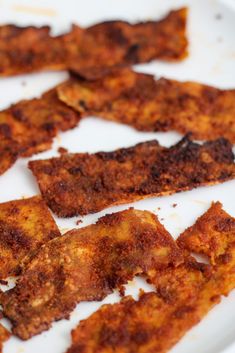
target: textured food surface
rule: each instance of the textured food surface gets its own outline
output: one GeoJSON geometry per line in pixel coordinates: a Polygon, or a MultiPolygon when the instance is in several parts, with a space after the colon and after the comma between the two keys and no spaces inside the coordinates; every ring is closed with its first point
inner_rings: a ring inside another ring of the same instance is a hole
{"type": "Polygon", "coordinates": [[[90,82],[77,78],[73,78],[58,87],[59,98],[85,116],[90,115],[98,116],[106,119],[130,125],[139,130],[146,131],[164,131],[175,130],[183,134],[190,132],[195,139],[209,139],[221,137],[227,138],[233,143],[235,143],[235,89],[223,90],[201,84],[194,82],[181,82],[162,78],[157,80],[153,76],[141,73],[136,73],[129,69],[125,68],[123,69],[114,71],[108,75],[100,79],[90,82]]]}
{"type": "Polygon", "coordinates": [[[88,78],[93,78],[102,76],[110,67],[124,65],[141,62],[147,62],[153,59],[158,58],[165,60],[182,60],[187,54],[187,45],[186,30],[187,10],[184,8],[170,12],[166,17],[159,21],[151,21],[140,23],[132,24],[122,21],[111,21],[97,24],[93,26],[83,29],[74,25],[69,33],[55,37],[50,36],[50,28],[46,26],[39,28],[31,26],[29,27],[18,27],[14,25],[4,25],[0,27],[0,75],[6,76],[41,70],[49,70],[71,69],[88,78]]]}
{"type": "Polygon", "coordinates": [[[68,47],[71,40],[71,34],[66,34],[61,36],[53,37],[50,34],[50,27],[46,26],[40,27],[28,26],[30,27],[19,27],[15,25],[4,25],[0,27],[0,76],[7,76],[13,75],[51,69],[56,70],[66,69],[66,61],[69,54],[68,47]]]}
{"type": "MultiPolygon", "coordinates": [[[[1,130],[0,133],[0,175],[7,171],[15,162],[17,159],[19,153],[18,151],[18,147],[17,143],[13,142],[10,138],[5,138],[2,136],[1,135],[1,130]]],[[[0,131],[1,129],[1,124],[0,126],[0,131]]]]}
{"type": "Polygon", "coordinates": [[[71,217],[79,214],[83,215],[100,211],[108,206],[130,202],[148,197],[166,195],[204,185],[210,185],[222,182],[235,177],[235,167],[231,144],[227,140],[223,139],[207,142],[202,145],[193,142],[186,137],[176,144],[169,148],[161,147],[157,141],[148,141],[129,148],[122,149],[111,152],[101,152],[93,154],[65,154],[60,157],[46,160],[40,160],[29,162],[29,167],[37,179],[43,197],[53,212],[62,217],[71,217]]]}
{"type": "Polygon", "coordinates": [[[30,256],[46,242],[60,235],[60,233],[46,205],[39,195],[31,198],[6,202],[0,204],[0,280],[10,276],[19,274],[19,272],[22,266],[30,256]]]}
{"type": "Polygon", "coordinates": [[[57,98],[56,90],[53,89],[43,94],[40,98],[21,101],[7,109],[0,112],[0,174],[4,173],[15,161],[18,156],[28,156],[49,149],[52,143],[53,139],[59,131],[64,131],[72,128],[76,126],[80,119],[80,114],[71,109],[57,98]]]}
{"type": "Polygon", "coordinates": [[[235,286],[235,277],[234,270],[235,260],[234,238],[235,234],[234,230],[235,220],[223,211],[220,204],[216,203],[190,228],[184,232],[177,242],[183,251],[188,250],[201,254],[207,254],[211,260],[210,264],[197,263],[186,251],[184,263],[157,270],[154,274],[149,273],[149,281],[156,286],[156,292],[148,293],[142,293],[137,301],[130,297],[125,297],[119,304],[105,305],[87,319],[82,321],[78,327],[72,331],[72,346],[68,349],[68,353],[92,353],[97,352],[104,353],[108,352],[133,353],[166,353],[189,329],[200,321],[214,305],[218,304],[222,295],[227,295],[235,286]],[[216,245],[212,245],[214,238],[216,245]]]}
{"type": "Polygon", "coordinates": [[[70,70],[88,79],[95,79],[105,75],[114,67],[126,66],[130,64],[148,62],[156,58],[169,61],[182,60],[187,56],[187,49],[188,43],[186,33],[187,9],[183,8],[178,10],[170,12],[166,17],[159,21],[151,21],[133,24],[122,21],[109,21],[97,24],[86,29],[79,45],[79,55],[77,54],[78,48],[74,45],[69,66],[70,70]]]}
{"type": "Polygon", "coordinates": [[[225,296],[232,289],[234,288],[235,278],[235,218],[232,217],[223,210],[220,201],[212,204],[211,208],[203,215],[201,216],[193,226],[189,228],[178,238],[177,243],[180,248],[186,249],[191,252],[199,253],[207,257],[216,270],[217,276],[220,276],[221,291],[225,296]]]}
{"type": "Polygon", "coordinates": [[[3,352],[2,348],[3,350],[3,345],[5,341],[6,341],[10,338],[10,334],[0,323],[0,353],[1,353],[3,352]]]}
{"type": "Polygon", "coordinates": [[[130,209],[125,211],[104,216],[94,225],[72,231],[47,243],[40,249],[32,260],[25,266],[24,270],[15,287],[7,292],[1,294],[0,301],[3,307],[4,315],[10,319],[13,325],[13,333],[23,339],[27,339],[49,328],[53,321],[68,317],[79,301],[101,300],[116,288],[122,289],[122,285],[124,285],[136,275],[150,272],[154,274],[157,269],[166,267],[170,265],[180,263],[182,259],[181,252],[175,243],[173,239],[152,213],[130,209]]]}

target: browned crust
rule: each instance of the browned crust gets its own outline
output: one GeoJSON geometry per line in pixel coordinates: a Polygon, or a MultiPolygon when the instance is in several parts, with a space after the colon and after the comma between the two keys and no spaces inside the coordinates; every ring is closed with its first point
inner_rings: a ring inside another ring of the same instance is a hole
{"type": "Polygon", "coordinates": [[[50,34],[50,27],[46,26],[40,27],[28,26],[30,27],[17,27],[19,26],[8,24],[10,25],[4,25],[0,27],[0,76],[7,76],[44,70],[62,70],[66,68],[66,59],[68,55],[66,44],[69,39],[69,35],[67,34],[53,38],[50,34]]]}
{"type": "Polygon", "coordinates": [[[179,247],[188,251],[205,255],[220,274],[221,277],[224,277],[222,285],[225,296],[233,287],[235,280],[234,265],[235,267],[235,218],[232,217],[222,209],[222,204],[218,202],[212,204],[206,213],[201,216],[193,226],[185,230],[177,240],[179,247]]]}
{"type": "Polygon", "coordinates": [[[186,7],[178,10],[172,11],[164,18],[159,21],[151,21],[140,23],[132,24],[122,21],[111,21],[97,24],[86,29],[83,29],[74,25],[69,33],[56,37],[52,37],[50,33],[50,27],[46,26],[39,28],[31,26],[21,28],[14,25],[5,25],[0,27],[0,75],[5,76],[18,74],[42,70],[60,70],[69,68],[90,79],[101,76],[110,68],[114,66],[127,65],[140,62],[146,62],[156,58],[167,60],[182,60],[187,54],[187,43],[186,32],[187,11],[186,7]]]}
{"type": "MultiPolygon", "coordinates": [[[[0,136],[0,175],[7,171],[16,161],[19,153],[18,151],[18,147],[17,143],[16,143],[9,138],[5,138],[0,136]]],[[[0,126],[0,131],[1,129],[1,124],[0,126]]],[[[0,134],[1,136],[1,131],[0,134]]]]}
{"type": "Polygon", "coordinates": [[[222,295],[227,295],[235,286],[235,276],[234,272],[235,256],[234,238],[235,234],[235,219],[222,210],[220,203],[216,203],[191,227],[182,234],[177,242],[183,250],[209,255],[212,264],[202,264],[197,262],[187,254],[185,258],[185,262],[177,267],[168,267],[149,274],[149,281],[156,286],[156,293],[141,293],[139,300],[137,301],[130,297],[125,297],[119,304],[105,305],[87,319],[82,321],[78,327],[72,331],[72,345],[66,353],[93,353],[98,352],[103,353],[117,351],[121,353],[153,353],[165,353],[175,345],[185,333],[202,319],[214,305],[218,304],[222,295]]]}
{"type": "Polygon", "coordinates": [[[72,231],[45,244],[25,267],[23,272],[15,288],[2,294],[0,298],[4,315],[10,319],[13,325],[13,333],[23,339],[27,339],[49,328],[53,321],[67,318],[78,302],[82,301],[101,300],[116,288],[120,288],[137,274],[146,273],[154,273],[157,269],[179,264],[182,260],[181,252],[169,234],[159,222],[154,214],[149,212],[130,209],[125,211],[104,216],[94,225],[72,231]]]}
{"type": "Polygon", "coordinates": [[[43,197],[53,212],[62,217],[71,217],[79,214],[83,215],[96,212],[110,206],[135,201],[149,197],[167,195],[177,192],[194,188],[205,185],[211,185],[233,179],[235,175],[234,157],[230,143],[223,138],[200,145],[191,141],[186,137],[177,144],[169,148],[161,147],[157,141],[148,141],[129,148],[125,148],[111,152],[101,152],[93,154],[67,154],[57,158],[29,162],[29,167],[37,179],[43,197]]]}
{"type": "Polygon", "coordinates": [[[235,143],[235,89],[223,90],[194,82],[181,82],[162,78],[157,80],[153,76],[141,73],[137,73],[126,68],[120,70],[116,70],[101,79],[92,82],[88,82],[78,78],[73,78],[58,87],[58,94],[60,99],[67,104],[75,109],[84,116],[90,115],[97,116],[110,120],[130,125],[141,131],[164,131],[175,130],[184,134],[190,132],[195,139],[207,140],[213,138],[224,137],[235,143]]]}
{"type": "Polygon", "coordinates": [[[0,275],[0,280],[10,276],[19,274],[20,269],[24,263],[26,263],[32,254],[48,241],[60,235],[60,233],[46,205],[39,195],[31,198],[6,202],[0,204],[0,275]]]}
{"type": "Polygon", "coordinates": [[[72,128],[76,126],[80,119],[80,115],[67,106],[57,98],[56,90],[53,89],[43,94],[40,98],[21,101],[13,105],[9,108],[0,112],[0,174],[4,173],[16,160],[18,156],[30,156],[35,153],[41,152],[50,148],[54,138],[58,133],[60,131],[64,131],[72,128]]]}
{"type": "Polygon", "coordinates": [[[151,21],[133,24],[122,21],[110,21],[97,24],[86,29],[82,38],[80,45],[80,57],[76,59],[76,53],[71,60],[69,67],[72,71],[90,80],[94,80],[107,74],[112,68],[150,61],[157,58],[162,60],[173,61],[184,59],[188,53],[187,51],[188,43],[186,35],[187,9],[184,8],[170,12],[166,17],[159,21],[151,21]]]}
{"type": "Polygon", "coordinates": [[[0,324],[0,353],[4,352],[2,351],[4,342],[8,340],[9,339],[11,335],[10,335],[9,331],[6,330],[5,327],[0,324]]]}

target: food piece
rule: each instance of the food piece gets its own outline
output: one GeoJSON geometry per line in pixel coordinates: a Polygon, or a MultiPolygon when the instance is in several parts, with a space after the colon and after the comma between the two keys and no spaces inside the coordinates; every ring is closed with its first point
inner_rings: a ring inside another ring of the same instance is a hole
{"type": "Polygon", "coordinates": [[[3,346],[4,342],[8,340],[10,338],[10,334],[5,328],[5,327],[0,324],[0,353],[2,353],[3,346]]]}
{"type": "Polygon", "coordinates": [[[70,35],[66,34],[61,36],[53,37],[50,34],[50,27],[46,26],[40,27],[35,27],[31,26],[27,27],[18,27],[14,25],[4,25],[0,27],[0,76],[7,76],[43,70],[62,70],[66,68],[66,60],[69,54],[68,51],[67,46],[70,41],[70,35]]]}
{"type": "Polygon", "coordinates": [[[66,353],[93,353],[98,352],[102,353],[118,351],[123,353],[140,352],[166,353],[187,331],[201,320],[213,306],[219,303],[222,295],[227,295],[235,286],[235,276],[234,272],[235,260],[235,249],[234,245],[235,229],[235,219],[230,216],[223,211],[220,203],[216,203],[191,227],[182,234],[177,242],[183,251],[187,250],[184,263],[176,267],[174,265],[148,274],[149,280],[156,288],[156,293],[142,293],[138,301],[130,297],[124,298],[121,303],[110,305],[105,305],[87,319],[82,321],[72,333],[72,345],[66,353]],[[206,255],[210,257],[211,264],[205,264],[199,263],[188,255],[188,251],[206,255]]]}
{"type": "Polygon", "coordinates": [[[159,59],[172,61],[184,59],[187,55],[187,50],[188,42],[186,36],[187,9],[183,8],[178,10],[170,12],[166,17],[159,21],[151,21],[133,24],[122,21],[109,21],[97,24],[86,29],[79,44],[79,53],[77,46],[74,46],[69,65],[70,70],[86,78],[92,80],[104,76],[114,67],[118,67],[138,63],[147,62],[157,58],[159,59]]]}
{"type": "Polygon", "coordinates": [[[130,297],[125,297],[120,303],[111,305],[109,304],[103,306],[96,312],[87,319],[82,321],[75,330],[72,331],[72,346],[68,349],[67,353],[93,353],[98,352],[102,353],[118,351],[124,353],[129,353],[133,352],[140,353],[150,352],[165,353],[194,325],[200,321],[207,311],[218,302],[214,299],[205,305],[201,305],[200,291],[207,282],[206,267],[205,269],[194,261],[176,267],[168,268],[157,273],[158,285],[157,292],[146,293],[142,293],[137,301],[130,297]]]}
{"type": "Polygon", "coordinates": [[[3,279],[18,274],[22,266],[30,256],[46,242],[61,235],[47,207],[39,195],[31,198],[6,202],[0,204],[0,274],[0,278],[3,279]]]}
{"type": "Polygon", "coordinates": [[[141,73],[137,73],[126,68],[125,69],[117,70],[99,80],[88,82],[78,78],[73,78],[58,87],[59,98],[64,102],[75,109],[84,116],[90,115],[97,116],[110,120],[130,125],[139,130],[144,131],[164,131],[175,130],[183,134],[190,132],[195,139],[200,139],[204,140],[213,138],[224,137],[235,143],[235,90],[221,90],[216,88],[193,82],[181,82],[162,78],[157,80],[153,76],[141,73]]]}
{"type": "Polygon", "coordinates": [[[191,252],[199,253],[206,256],[214,267],[216,268],[216,276],[220,277],[221,291],[225,296],[234,288],[235,278],[235,274],[234,270],[235,266],[235,218],[232,217],[223,210],[220,201],[212,204],[208,211],[198,219],[196,223],[191,227],[190,227],[178,238],[177,243],[181,248],[186,249],[191,252]]]}
{"type": "Polygon", "coordinates": [[[52,37],[50,33],[50,27],[46,26],[39,28],[31,26],[29,27],[19,27],[12,25],[4,25],[0,27],[0,75],[5,76],[18,74],[42,70],[61,70],[70,68],[84,76],[91,79],[102,76],[111,67],[149,61],[153,59],[158,58],[165,60],[182,60],[187,54],[187,45],[186,30],[187,10],[184,8],[170,12],[166,17],[159,21],[150,21],[143,23],[132,24],[122,21],[111,21],[97,24],[86,29],[83,29],[74,25],[69,33],[55,37],[52,37]]]}
{"type": "Polygon", "coordinates": [[[167,195],[205,185],[211,185],[235,178],[235,170],[234,157],[230,143],[223,138],[200,145],[191,141],[186,137],[178,143],[169,148],[161,147],[157,141],[150,141],[138,144],[133,147],[118,150],[111,152],[101,152],[93,154],[67,154],[59,157],[46,160],[29,161],[29,167],[37,179],[42,194],[49,207],[58,215],[62,217],[69,217],[97,212],[109,206],[136,201],[147,197],[167,195]]]}
{"type": "Polygon", "coordinates": [[[35,153],[41,152],[50,148],[54,137],[56,136],[59,131],[64,131],[72,128],[76,126],[80,119],[80,115],[60,101],[57,97],[56,90],[53,89],[43,94],[40,98],[22,101],[1,112],[0,113],[0,151],[2,151],[0,161],[0,175],[5,171],[14,163],[18,156],[30,156],[35,153]]]}
{"type": "Polygon", "coordinates": [[[131,209],[124,211],[104,216],[94,225],[74,230],[45,244],[25,267],[16,287],[0,295],[0,302],[3,307],[4,315],[10,319],[13,325],[13,333],[23,339],[27,339],[49,328],[53,321],[67,318],[78,302],[83,301],[101,300],[116,288],[120,288],[136,275],[149,272],[154,273],[157,269],[180,263],[182,259],[181,253],[170,235],[158,221],[155,215],[149,212],[131,209]]]}
{"type": "MultiPolygon", "coordinates": [[[[0,133],[0,175],[2,174],[10,168],[15,162],[17,158],[18,154],[17,144],[12,141],[11,139],[5,138],[1,136],[1,130],[0,133]]],[[[0,131],[1,129],[1,124],[0,126],[0,131]]]]}

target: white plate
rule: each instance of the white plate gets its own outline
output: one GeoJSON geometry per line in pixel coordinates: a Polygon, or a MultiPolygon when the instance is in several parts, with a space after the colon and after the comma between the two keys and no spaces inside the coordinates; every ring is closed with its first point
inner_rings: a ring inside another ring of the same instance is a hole
{"type": "MultiPolygon", "coordinates": [[[[190,5],[189,25],[190,57],[182,63],[170,64],[156,61],[150,64],[137,66],[138,70],[180,80],[195,80],[225,88],[235,87],[235,0],[222,1],[210,0],[181,1],[173,0],[95,0],[78,1],[39,0],[35,1],[25,0],[0,0],[0,23],[16,23],[24,25],[35,24],[52,24],[55,33],[60,33],[68,29],[72,21],[85,26],[98,21],[121,18],[133,21],[162,17],[168,10],[184,5],[190,5]]],[[[63,146],[74,152],[93,152],[103,150],[107,151],[156,138],[163,144],[168,146],[179,140],[180,135],[175,133],[140,133],[129,127],[93,118],[86,118],[76,129],[62,134],[56,139],[52,150],[33,157],[35,159],[57,156],[57,146],[63,146]]],[[[156,213],[173,236],[178,236],[182,230],[195,222],[196,218],[208,208],[212,200],[220,200],[231,215],[235,216],[234,188],[235,180],[221,185],[206,187],[166,197],[149,199],[132,204],[135,208],[151,210],[156,213]],[[173,209],[172,204],[177,202],[177,207],[173,209]],[[161,210],[157,211],[158,206],[161,210]]],[[[172,351],[172,353],[235,353],[235,324],[235,292],[233,292],[211,311],[203,321],[188,333],[172,351]]],[[[80,303],[72,314],[70,321],[63,320],[54,324],[52,329],[37,336],[27,342],[23,342],[14,337],[5,345],[4,353],[63,353],[70,344],[70,330],[78,324],[79,320],[87,317],[103,303],[93,303],[80,303]]],[[[68,74],[59,72],[29,75],[0,80],[0,108],[4,108],[20,99],[37,96],[47,89],[64,80],[68,74]]],[[[27,168],[28,159],[21,159],[6,173],[0,177],[0,202],[32,195],[38,193],[37,184],[27,168]]],[[[85,216],[80,227],[94,222],[99,217],[107,213],[124,209],[130,205],[125,205],[118,207],[114,207],[94,215],[85,216]]],[[[146,284],[136,279],[128,288],[128,292],[137,295],[138,287],[149,288],[146,284]]],[[[62,229],[74,228],[76,219],[63,220],[55,218],[62,229]]],[[[105,303],[119,301],[118,293],[114,293],[105,299],[105,303]]],[[[9,328],[9,323],[3,321],[9,328]]]]}

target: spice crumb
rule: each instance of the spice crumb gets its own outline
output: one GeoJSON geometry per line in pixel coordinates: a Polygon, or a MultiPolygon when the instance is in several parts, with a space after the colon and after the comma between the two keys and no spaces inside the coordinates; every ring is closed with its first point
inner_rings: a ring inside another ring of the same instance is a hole
{"type": "Polygon", "coordinates": [[[63,154],[68,153],[68,150],[67,149],[63,147],[59,147],[57,151],[59,152],[57,153],[63,154]]]}
{"type": "Polygon", "coordinates": [[[80,219],[76,221],[76,225],[78,225],[84,222],[80,219]]]}
{"type": "Polygon", "coordinates": [[[172,205],[173,208],[177,207],[177,203],[175,203],[173,204],[172,205]]]}
{"type": "Polygon", "coordinates": [[[125,295],[125,288],[123,285],[119,287],[119,293],[121,297],[124,297],[125,295]]]}

